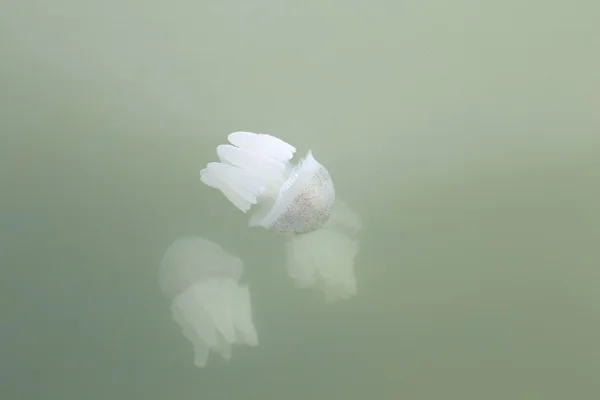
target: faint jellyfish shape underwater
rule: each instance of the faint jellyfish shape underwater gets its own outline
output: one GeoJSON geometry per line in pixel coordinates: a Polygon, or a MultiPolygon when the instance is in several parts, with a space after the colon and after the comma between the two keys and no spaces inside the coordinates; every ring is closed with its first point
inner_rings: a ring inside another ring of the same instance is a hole
{"type": "Polygon", "coordinates": [[[219,354],[227,361],[231,359],[233,345],[241,345],[258,346],[258,339],[252,316],[249,288],[239,283],[243,270],[243,264],[240,259],[226,252],[217,244],[201,237],[183,237],[175,240],[168,248],[161,262],[159,274],[159,281],[163,294],[172,301],[171,312],[174,319],[181,326],[184,335],[194,346],[194,364],[199,367],[205,367],[211,351],[219,354]]]}
{"type": "Polygon", "coordinates": [[[346,204],[336,197],[333,182],[327,169],[314,158],[311,151],[296,164],[291,161],[296,151],[295,147],[273,136],[248,132],[235,132],[228,135],[228,140],[231,144],[219,145],[216,152],[220,162],[212,162],[200,171],[201,180],[208,186],[218,189],[232,204],[245,213],[252,209],[249,226],[254,227],[259,226],[286,236],[287,271],[298,287],[321,289],[329,301],[348,298],[356,294],[356,281],[354,273],[354,261],[358,251],[357,235],[361,227],[361,220],[346,204]]]}

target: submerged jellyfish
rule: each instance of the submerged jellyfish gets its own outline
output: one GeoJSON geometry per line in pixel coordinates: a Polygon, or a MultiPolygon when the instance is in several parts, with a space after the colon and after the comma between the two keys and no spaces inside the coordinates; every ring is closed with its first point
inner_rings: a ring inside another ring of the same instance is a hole
{"type": "Polygon", "coordinates": [[[234,132],[227,137],[230,144],[218,145],[217,152],[220,162],[211,162],[200,173],[202,182],[209,186],[220,190],[227,199],[245,214],[252,209],[249,223],[250,227],[261,227],[286,236],[287,269],[289,274],[299,287],[311,287],[321,289],[330,301],[348,298],[356,293],[356,282],[354,272],[354,260],[358,250],[357,234],[362,226],[358,216],[336,197],[333,182],[327,169],[314,158],[311,151],[296,164],[292,163],[295,147],[273,136],[248,132],[234,132]]]}
{"type": "Polygon", "coordinates": [[[159,280],[162,291],[172,302],[171,311],[173,317],[182,328],[184,336],[194,345],[194,364],[200,368],[206,365],[210,351],[218,353],[227,361],[232,357],[232,345],[243,345],[258,346],[257,334],[252,318],[250,296],[248,286],[241,286],[238,282],[243,272],[243,265],[240,259],[224,251],[219,245],[201,237],[183,237],[174,241],[167,250],[161,262],[159,280]]]}

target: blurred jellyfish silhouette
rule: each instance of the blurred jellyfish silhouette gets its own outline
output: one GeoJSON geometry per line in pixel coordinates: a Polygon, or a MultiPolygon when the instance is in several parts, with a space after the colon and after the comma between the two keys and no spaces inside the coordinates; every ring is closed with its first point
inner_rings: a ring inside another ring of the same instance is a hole
{"type": "Polygon", "coordinates": [[[228,140],[231,144],[219,145],[216,150],[220,162],[211,162],[199,173],[204,184],[220,190],[227,199],[240,210],[245,213],[252,209],[249,223],[250,227],[261,227],[286,236],[287,271],[298,287],[310,287],[322,290],[329,301],[348,298],[356,293],[356,281],[354,273],[354,260],[358,251],[357,233],[361,228],[361,220],[346,204],[336,197],[332,179],[327,169],[314,158],[311,151],[296,164],[291,161],[296,151],[295,147],[273,136],[248,132],[235,132],[228,135],[228,140]]]}
{"type": "Polygon", "coordinates": [[[159,282],[163,292],[172,302],[171,311],[173,317],[182,328],[184,336],[194,345],[194,364],[199,367],[206,366],[210,351],[218,353],[227,361],[232,357],[232,345],[241,345],[258,346],[257,334],[252,318],[251,303],[248,287],[240,285],[239,280],[243,272],[243,263],[239,258],[227,253],[217,244],[201,237],[182,237],[174,241],[167,250],[161,262],[159,276],[159,282]]]}

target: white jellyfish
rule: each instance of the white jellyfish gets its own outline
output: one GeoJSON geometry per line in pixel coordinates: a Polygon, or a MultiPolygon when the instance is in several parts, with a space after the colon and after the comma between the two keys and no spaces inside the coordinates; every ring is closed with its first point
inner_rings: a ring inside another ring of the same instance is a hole
{"type": "Polygon", "coordinates": [[[232,357],[232,345],[241,345],[258,346],[257,334],[252,318],[251,303],[248,287],[238,284],[243,271],[243,263],[239,258],[227,253],[217,244],[201,237],[182,237],[174,241],[167,250],[160,264],[159,281],[162,291],[172,302],[171,311],[173,317],[182,328],[184,336],[194,345],[194,364],[199,367],[205,367],[211,351],[219,354],[227,361],[232,357]]]}
{"type": "Polygon", "coordinates": [[[287,269],[289,274],[299,287],[309,287],[321,289],[330,301],[348,298],[356,293],[356,281],[354,273],[354,260],[358,251],[357,233],[362,226],[358,216],[336,197],[333,182],[327,169],[314,159],[311,151],[295,165],[291,161],[296,150],[293,146],[273,136],[248,132],[235,132],[228,135],[229,144],[217,146],[217,155],[221,162],[211,162],[200,173],[202,182],[209,186],[220,190],[226,198],[245,214],[252,208],[249,226],[262,227],[286,236],[287,269]]]}

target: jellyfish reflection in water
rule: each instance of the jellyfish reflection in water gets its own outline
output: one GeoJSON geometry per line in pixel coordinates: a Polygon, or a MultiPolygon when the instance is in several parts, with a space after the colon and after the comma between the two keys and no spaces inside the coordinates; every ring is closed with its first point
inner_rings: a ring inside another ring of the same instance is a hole
{"type": "Polygon", "coordinates": [[[183,237],[174,241],[167,250],[160,265],[159,283],[163,292],[172,302],[171,311],[173,317],[181,327],[186,338],[193,343],[194,351],[194,364],[200,367],[205,366],[211,351],[218,353],[227,361],[232,357],[232,345],[241,345],[258,346],[257,334],[252,318],[249,288],[238,283],[243,271],[243,265],[240,259],[226,252],[217,244],[201,237],[183,237]]]}
{"type": "Polygon", "coordinates": [[[287,271],[298,287],[311,287],[321,289],[329,301],[348,298],[356,293],[356,281],[354,273],[354,260],[358,251],[357,234],[361,227],[360,218],[343,202],[336,198],[333,182],[327,169],[314,159],[311,151],[295,165],[291,161],[296,151],[295,147],[273,136],[248,132],[233,132],[228,137],[229,144],[217,146],[217,154],[220,162],[211,162],[200,173],[202,182],[209,186],[220,190],[227,199],[240,210],[245,213],[252,209],[249,226],[264,228],[286,236],[287,271]]]}

